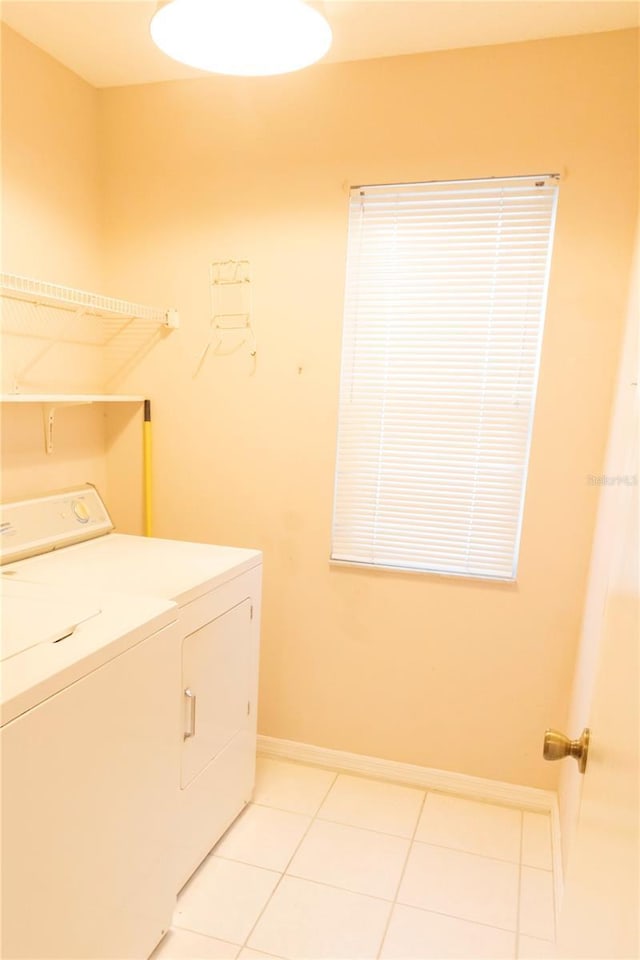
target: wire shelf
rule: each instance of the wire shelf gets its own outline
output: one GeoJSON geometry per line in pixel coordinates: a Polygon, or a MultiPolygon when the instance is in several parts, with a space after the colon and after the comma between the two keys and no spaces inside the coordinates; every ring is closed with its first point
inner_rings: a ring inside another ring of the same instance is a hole
{"type": "Polygon", "coordinates": [[[180,325],[177,311],[158,308],[17,275],[0,274],[0,282],[3,301],[2,320],[2,380],[4,392],[12,394],[52,392],[112,394],[117,385],[144,357],[156,344],[180,325]]]}
{"type": "Polygon", "coordinates": [[[162,309],[120,299],[105,296],[57,284],[17,275],[2,273],[0,277],[2,296],[14,299],[26,300],[32,303],[66,308],[87,315],[104,318],[136,319],[176,329],[179,325],[179,318],[176,309],[162,309]]]}

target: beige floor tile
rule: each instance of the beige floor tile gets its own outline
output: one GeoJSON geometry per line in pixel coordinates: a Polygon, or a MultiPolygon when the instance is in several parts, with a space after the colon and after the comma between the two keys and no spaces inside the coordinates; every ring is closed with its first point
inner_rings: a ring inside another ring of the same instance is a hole
{"type": "Polygon", "coordinates": [[[271,955],[244,947],[238,956],[238,960],[249,960],[249,958],[257,958],[257,960],[281,960],[271,955]]]}
{"type": "Polygon", "coordinates": [[[233,960],[237,955],[240,947],[236,945],[186,930],[176,929],[171,929],[149,960],[197,960],[233,960]]]}
{"type": "Polygon", "coordinates": [[[551,872],[526,866],[522,866],[520,897],[520,914],[519,929],[520,933],[532,937],[551,941],[555,940],[555,918],[553,876],[551,872]]]}
{"type": "Polygon", "coordinates": [[[370,960],[376,957],[381,943],[391,906],[388,902],[291,877],[285,876],[260,919],[248,942],[252,948],[292,960],[370,960]]]}
{"type": "Polygon", "coordinates": [[[512,960],[515,955],[515,933],[402,905],[395,905],[381,955],[382,960],[446,960],[453,958],[468,960],[512,960]]]}
{"type": "Polygon", "coordinates": [[[524,935],[520,935],[518,943],[518,957],[521,960],[554,960],[557,956],[555,944],[551,942],[531,937],[524,935]]]}
{"type": "Polygon", "coordinates": [[[516,930],[518,889],[518,865],[475,855],[447,848],[419,843],[413,843],[398,897],[400,903],[452,916],[509,930],[516,930]]]}
{"type": "Polygon", "coordinates": [[[310,817],[273,808],[250,804],[235,822],[215,848],[214,855],[279,871],[284,870],[301,840],[311,821],[310,817]]]}
{"type": "Polygon", "coordinates": [[[290,762],[258,757],[256,768],[256,783],[253,800],[258,804],[275,807],[284,810],[311,816],[315,814],[336,777],[335,772],[290,762]]]}
{"type": "Polygon", "coordinates": [[[415,836],[415,840],[518,863],[520,856],[522,815],[520,811],[506,807],[464,799],[448,795],[428,792],[415,836]]]}
{"type": "Polygon", "coordinates": [[[416,825],[425,793],[423,790],[344,774],[339,774],[318,814],[318,818],[404,837],[411,837],[416,825]]]}
{"type": "Polygon", "coordinates": [[[316,820],[295,855],[288,870],[291,875],[336,886],[355,892],[388,899],[393,899],[397,890],[409,847],[410,840],[335,823],[316,820]]]}
{"type": "Polygon", "coordinates": [[[282,875],[276,872],[210,856],[199,869],[180,895],[172,925],[242,945],[282,875]]]}
{"type": "Polygon", "coordinates": [[[523,819],[522,864],[542,869],[551,870],[553,865],[552,860],[551,824],[549,814],[541,814],[524,811],[523,819]]]}

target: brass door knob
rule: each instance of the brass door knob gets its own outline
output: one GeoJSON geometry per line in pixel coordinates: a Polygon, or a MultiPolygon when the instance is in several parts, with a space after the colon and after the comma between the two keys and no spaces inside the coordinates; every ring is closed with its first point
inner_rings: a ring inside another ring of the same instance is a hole
{"type": "Polygon", "coordinates": [[[545,760],[552,761],[558,760],[568,756],[574,757],[578,762],[580,773],[584,773],[586,768],[590,736],[590,730],[585,727],[579,739],[572,740],[562,733],[549,728],[545,733],[544,739],[543,756],[545,760]]]}

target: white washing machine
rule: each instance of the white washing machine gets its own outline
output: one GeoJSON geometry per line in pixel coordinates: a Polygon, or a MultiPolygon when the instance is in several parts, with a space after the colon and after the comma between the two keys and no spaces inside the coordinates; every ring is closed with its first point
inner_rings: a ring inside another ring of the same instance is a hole
{"type": "Polygon", "coordinates": [[[176,818],[175,768],[180,759],[176,727],[181,707],[175,693],[175,674],[179,668],[180,642],[175,605],[155,598],[91,596],[82,588],[73,591],[7,580],[0,582],[2,617],[1,753],[2,915],[0,955],[7,958],[83,960],[90,958],[146,958],[169,926],[175,903],[175,854],[167,846],[176,818]]]}
{"type": "Polygon", "coordinates": [[[262,559],[260,551],[117,534],[97,490],[89,485],[36,499],[4,505],[2,521],[2,578],[87,590],[103,590],[155,597],[177,603],[181,636],[181,663],[176,679],[182,710],[178,800],[179,814],[176,826],[177,850],[175,886],[177,892],[251,798],[255,777],[256,727],[262,559]]]}

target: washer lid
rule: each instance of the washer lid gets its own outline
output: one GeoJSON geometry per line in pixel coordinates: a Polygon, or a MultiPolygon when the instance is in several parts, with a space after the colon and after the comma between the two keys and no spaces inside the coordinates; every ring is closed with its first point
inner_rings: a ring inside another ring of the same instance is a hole
{"type": "MultiPolygon", "coordinates": [[[[174,628],[177,605],[155,598],[101,592],[97,595],[78,591],[77,584],[74,588],[21,582],[2,576],[0,595],[3,632],[6,645],[1,666],[0,701],[0,726],[11,722],[29,709],[117,657],[163,628],[174,628]]],[[[175,664],[179,672],[179,635],[176,631],[175,664]]],[[[114,691],[114,709],[117,709],[117,691],[114,691]]]]}
{"type": "Polygon", "coordinates": [[[59,597],[47,595],[30,584],[2,580],[0,584],[0,600],[2,607],[2,629],[0,643],[0,660],[4,661],[40,644],[47,643],[56,643],[72,635],[78,626],[101,613],[101,609],[95,603],[79,602],[68,596],[59,597]]]}

